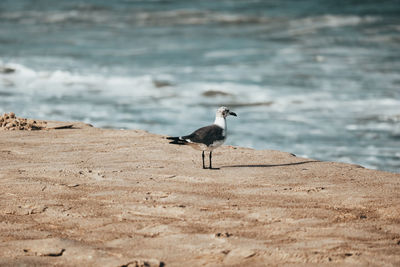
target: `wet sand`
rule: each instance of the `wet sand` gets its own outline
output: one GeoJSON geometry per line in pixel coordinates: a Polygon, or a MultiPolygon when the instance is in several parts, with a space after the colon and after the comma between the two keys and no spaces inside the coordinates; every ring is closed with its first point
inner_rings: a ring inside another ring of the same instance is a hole
{"type": "Polygon", "coordinates": [[[257,266],[290,264],[301,265],[314,264],[400,266],[400,174],[365,169],[360,166],[301,158],[284,152],[224,146],[213,152],[213,166],[220,170],[202,170],[201,165],[201,153],[188,147],[169,145],[165,137],[138,130],[121,130],[99,129],[80,123],[46,122],[43,129],[35,131],[16,130],[12,131],[0,130],[0,265],[62,266],[257,266]],[[71,128],[57,130],[64,125],[71,128]]]}

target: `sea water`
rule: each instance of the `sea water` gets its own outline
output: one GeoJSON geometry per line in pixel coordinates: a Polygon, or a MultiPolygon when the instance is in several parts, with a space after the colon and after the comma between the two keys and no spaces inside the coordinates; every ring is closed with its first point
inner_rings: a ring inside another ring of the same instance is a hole
{"type": "Polygon", "coordinates": [[[330,1],[212,0],[194,1],[172,0],[137,0],[99,1],[1,0],[0,5],[0,113],[14,111],[18,116],[42,119],[84,121],[98,127],[122,129],[142,129],[165,135],[182,135],[213,122],[216,109],[224,104],[239,115],[228,119],[228,144],[255,148],[280,150],[315,159],[359,164],[366,167],[396,172],[400,172],[400,5],[398,1],[330,1]]]}

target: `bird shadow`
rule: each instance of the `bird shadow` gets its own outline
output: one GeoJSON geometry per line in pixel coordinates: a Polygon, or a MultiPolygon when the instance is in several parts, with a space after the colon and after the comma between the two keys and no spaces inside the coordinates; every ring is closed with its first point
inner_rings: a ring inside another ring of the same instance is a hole
{"type": "Polygon", "coordinates": [[[292,163],[278,164],[253,164],[237,165],[221,166],[221,168],[252,168],[269,167],[278,167],[289,166],[300,165],[310,163],[320,162],[322,161],[312,160],[310,161],[305,161],[292,163]]]}

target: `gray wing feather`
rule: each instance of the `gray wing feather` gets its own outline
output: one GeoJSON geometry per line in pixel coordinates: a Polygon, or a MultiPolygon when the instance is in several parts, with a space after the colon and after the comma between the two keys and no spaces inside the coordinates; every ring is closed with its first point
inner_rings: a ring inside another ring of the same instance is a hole
{"type": "Polygon", "coordinates": [[[209,125],[211,126],[206,126],[198,129],[191,134],[186,136],[182,136],[181,138],[185,140],[190,140],[191,142],[198,143],[202,143],[208,146],[215,142],[216,141],[225,139],[224,138],[223,133],[223,129],[220,127],[216,125],[209,125]]]}

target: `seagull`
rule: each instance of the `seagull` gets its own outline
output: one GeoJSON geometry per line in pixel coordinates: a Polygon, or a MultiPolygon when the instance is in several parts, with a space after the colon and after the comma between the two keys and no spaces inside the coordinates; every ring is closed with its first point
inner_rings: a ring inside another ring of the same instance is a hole
{"type": "Polygon", "coordinates": [[[227,115],[238,116],[233,112],[228,109],[228,108],[223,106],[218,109],[216,113],[216,117],[214,123],[211,125],[200,128],[190,134],[185,136],[175,137],[166,137],[170,140],[170,144],[184,145],[188,145],[198,150],[202,150],[202,157],[203,169],[206,169],[204,159],[205,155],[204,152],[209,150],[209,169],[213,169],[212,166],[212,151],[216,148],[222,145],[226,139],[227,128],[226,119],[227,115]]]}

